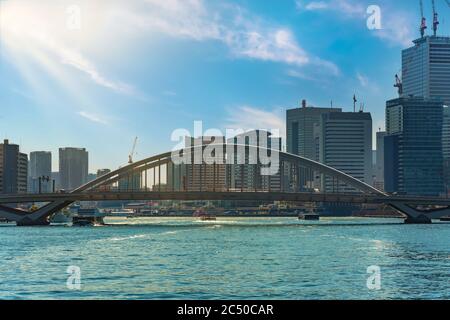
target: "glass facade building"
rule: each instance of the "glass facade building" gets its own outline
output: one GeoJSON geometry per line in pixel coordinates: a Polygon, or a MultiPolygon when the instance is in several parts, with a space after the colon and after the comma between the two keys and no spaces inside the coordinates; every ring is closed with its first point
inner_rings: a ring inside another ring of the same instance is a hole
{"type": "Polygon", "coordinates": [[[406,49],[402,52],[402,62],[403,92],[405,98],[411,95],[427,98],[433,98],[442,99],[445,105],[450,105],[450,37],[444,37],[429,36],[415,40],[413,47],[406,49]]]}
{"type": "Polygon", "coordinates": [[[386,115],[386,123],[387,135],[385,139],[384,165],[385,177],[385,191],[393,193],[426,196],[439,196],[444,192],[442,135],[443,129],[443,102],[439,99],[427,99],[420,97],[410,97],[391,100],[387,102],[386,115]]]}

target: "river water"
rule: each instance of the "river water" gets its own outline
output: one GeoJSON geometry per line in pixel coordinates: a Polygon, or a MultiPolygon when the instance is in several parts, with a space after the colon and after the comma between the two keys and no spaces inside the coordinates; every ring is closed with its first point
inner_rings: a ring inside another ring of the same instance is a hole
{"type": "Polygon", "coordinates": [[[116,218],[107,220],[112,226],[86,228],[74,227],[0,227],[0,299],[450,299],[450,224],[438,223],[431,225],[404,225],[401,220],[391,219],[330,218],[315,222],[298,221],[292,218],[220,218],[216,221],[203,222],[190,218],[159,218],[137,219],[116,218]],[[368,273],[369,266],[381,272],[368,273]]]}

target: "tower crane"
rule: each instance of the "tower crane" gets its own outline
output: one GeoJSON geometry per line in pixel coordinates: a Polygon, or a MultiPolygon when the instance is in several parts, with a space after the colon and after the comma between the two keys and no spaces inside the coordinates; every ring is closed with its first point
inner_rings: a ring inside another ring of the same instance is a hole
{"type": "Polygon", "coordinates": [[[133,145],[130,153],[128,157],[129,157],[129,159],[128,163],[131,164],[133,163],[133,158],[135,154],[138,138],[139,137],[135,137],[133,145]]]}
{"type": "Polygon", "coordinates": [[[426,19],[424,15],[423,2],[423,0],[420,0],[420,4],[421,16],[422,17],[420,29],[421,37],[423,38],[425,34],[426,28],[427,30],[426,19]]]}
{"type": "Polygon", "coordinates": [[[395,82],[394,87],[396,87],[398,89],[398,93],[400,97],[403,95],[403,85],[402,80],[398,74],[396,74],[395,77],[396,84],[395,82]]]}
{"type": "Polygon", "coordinates": [[[433,14],[433,32],[435,37],[437,34],[438,24],[439,26],[438,13],[436,11],[435,0],[432,0],[433,14]]]}

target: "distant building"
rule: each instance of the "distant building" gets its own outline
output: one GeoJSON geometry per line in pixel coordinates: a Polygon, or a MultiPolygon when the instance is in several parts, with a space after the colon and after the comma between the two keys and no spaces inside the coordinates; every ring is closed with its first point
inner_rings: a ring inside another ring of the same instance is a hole
{"type": "Polygon", "coordinates": [[[109,169],[101,169],[97,170],[97,178],[99,178],[107,174],[111,173],[111,170],[109,169]]]}
{"type": "Polygon", "coordinates": [[[442,140],[443,118],[443,102],[438,99],[425,99],[421,97],[410,97],[387,101],[386,116],[386,125],[387,135],[384,140],[385,148],[384,162],[385,182],[385,192],[424,196],[438,196],[444,192],[443,171],[443,155],[442,140]]]}
{"type": "Polygon", "coordinates": [[[307,107],[305,101],[303,101],[303,107],[287,110],[287,130],[286,134],[287,140],[287,152],[292,154],[297,155],[314,160],[316,155],[314,140],[314,125],[320,122],[322,114],[342,112],[342,109],[334,108],[323,108],[307,107]]]}
{"type": "MultiPolygon", "coordinates": [[[[256,159],[253,164],[250,164],[250,155],[253,152],[257,153],[257,149],[245,150],[245,154],[239,154],[239,147],[237,147],[235,151],[235,155],[234,164],[227,166],[228,172],[228,180],[230,184],[230,189],[237,190],[243,190],[247,191],[254,190],[268,190],[277,191],[281,190],[281,173],[279,170],[277,174],[270,176],[261,175],[262,166],[256,159]]],[[[281,151],[282,142],[280,137],[273,137],[271,132],[263,130],[254,130],[236,136],[227,140],[227,144],[238,145],[252,146],[281,151]]]]}
{"type": "Polygon", "coordinates": [[[142,181],[143,181],[141,172],[137,172],[137,173],[121,175],[118,183],[118,187],[119,191],[137,191],[141,190],[142,186],[142,181]]]}
{"type": "Polygon", "coordinates": [[[446,193],[449,194],[450,192],[450,107],[446,106],[444,107],[443,120],[442,142],[443,150],[444,172],[444,181],[446,189],[446,193]]]}
{"type": "MultiPolygon", "coordinates": [[[[335,113],[322,114],[320,121],[315,130],[317,147],[319,156],[319,162],[343,172],[357,179],[365,182],[371,185],[372,179],[372,118],[370,113],[360,112],[345,112],[335,113]]],[[[328,192],[352,192],[356,190],[339,182],[329,177],[321,176],[321,190],[328,192]]]]}
{"type": "MultiPolygon", "coordinates": [[[[337,108],[322,108],[308,107],[306,101],[303,99],[301,108],[298,108],[287,110],[287,117],[286,124],[287,152],[296,155],[312,160],[319,161],[319,157],[317,147],[317,141],[315,141],[315,128],[319,123],[323,114],[334,113],[341,113],[343,109],[337,108]]],[[[315,174],[307,170],[301,169],[300,176],[300,184],[303,189],[311,189],[315,174]]]]}
{"type": "Polygon", "coordinates": [[[67,190],[71,190],[75,189],[84,184],[88,181],[88,152],[83,148],[59,148],[59,162],[60,184],[61,189],[67,190]]]}
{"type": "MultiPolygon", "coordinates": [[[[111,173],[111,170],[109,169],[98,169],[97,172],[96,177],[97,179],[110,173],[111,173]]],[[[110,191],[112,188],[112,186],[110,185],[103,185],[99,187],[100,191],[110,191]]]]}
{"type": "Polygon", "coordinates": [[[51,175],[51,179],[54,181],[55,185],[55,189],[57,190],[61,189],[60,178],[60,173],[58,172],[52,172],[51,175]]]}
{"type": "Polygon", "coordinates": [[[427,36],[414,41],[414,46],[403,50],[402,56],[403,97],[415,96],[420,97],[441,99],[445,105],[450,105],[450,37],[445,37],[427,36]]]}
{"type": "Polygon", "coordinates": [[[375,178],[374,187],[382,191],[384,190],[384,140],[387,132],[383,132],[381,131],[376,133],[376,151],[375,172],[374,171],[375,178]]]}
{"type": "Polygon", "coordinates": [[[27,193],[28,168],[28,156],[25,154],[20,152],[18,145],[10,144],[8,140],[4,140],[3,144],[0,144],[0,193],[4,194],[27,193]]]}
{"type": "Polygon", "coordinates": [[[39,192],[39,182],[40,184],[40,191],[44,193],[48,193],[52,191],[53,184],[52,173],[52,157],[51,152],[41,151],[30,152],[29,171],[29,183],[28,188],[29,192],[34,193],[39,192]]]}
{"type": "MultiPolygon", "coordinates": [[[[224,157],[219,164],[209,165],[205,163],[201,164],[197,163],[178,166],[177,173],[180,169],[183,173],[182,189],[183,188],[188,191],[216,191],[225,190],[227,187],[225,156],[224,157]]],[[[198,138],[186,137],[185,142],[186,147],[192,146],[190,147],[213,144],[225,144],[225,137],[221,136],[204,136],[198,138]]],[[[209,162],[213,162],[215,155],[212,157],[204,157],[203,159],[209,162]]]]}
{"type": "Polygon", "coordinates": [[[96,180],[97,176],[97,174],[93,173],[89,173],[88,176],[87,182],[90,182],[96,180]]]}

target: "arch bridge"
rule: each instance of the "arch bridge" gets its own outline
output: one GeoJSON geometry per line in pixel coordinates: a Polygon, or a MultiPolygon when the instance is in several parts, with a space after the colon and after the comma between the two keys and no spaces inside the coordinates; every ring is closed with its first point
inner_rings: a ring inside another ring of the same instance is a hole
{"type": "Polygon", "coordinates": [[[350,175],[315,161],[284,152],[253,146],[234,144],[209,144],[160,154],[128,165],[106,174],[68,193],[38,194],[17,194],[0,196],[0,218],[16,221],[19,226],[48,224],[48,217],[78,201],[147,200],[190,200],[259,201],[263,202],[282,201],[317,203],[325,203],[385,204],[392,207],[404,215],[409,223],[430,223],[432,219],[450,215],[450,200],[438,198],[396,197],[389,195],[350,175]],[[26,211],[15,208],[19,203],[46,203],[35,211],[26,211]]]}

